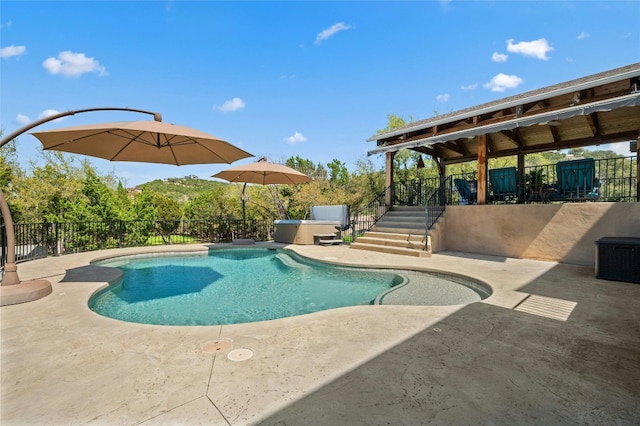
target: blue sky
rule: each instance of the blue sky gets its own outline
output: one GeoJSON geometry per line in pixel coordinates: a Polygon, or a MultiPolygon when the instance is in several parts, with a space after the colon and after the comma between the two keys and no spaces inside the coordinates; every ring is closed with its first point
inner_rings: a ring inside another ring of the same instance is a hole
{"type": "MultiPolygon", "coordinates": [[[[166,122],[192,127],[222,138],[259,157],[281,162],[294,155],[324,164],[339,158],[351,171],[374,145],[365,140],[386,126],[388,113],[418,120],[454,111],[640,61],[640,1],[423,1],[327,2],[109,1],[1,1],[0,6],[0,127],[5,135],[51,112],[107,106],[159,111],[166,122]]],[[[90,159],[101,172],[113,172],[130,187],[156,179],[192,175],[208,178],[229,165],[173,166],[90,159]]],[[[41,125],[38,130],[101,122],[145,120],[150,116],[128,112],[92,112],[41,125]]],[[[41,145],[32,135],[22,135],[17,146],[21,163],[27,168],[30,160],[38,161],[41,145]]],[[[372,157],[377,164],[382,164],[381,157],[372,157]]]]}

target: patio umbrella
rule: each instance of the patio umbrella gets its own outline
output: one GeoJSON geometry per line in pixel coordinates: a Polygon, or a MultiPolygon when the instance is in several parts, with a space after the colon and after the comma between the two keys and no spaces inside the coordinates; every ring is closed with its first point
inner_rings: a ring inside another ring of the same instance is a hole
{"type": "MultiPolygon", "coordinates": [[[[81,126],[31,133],[43,143],[43,148],[93,156],[115,161],[131,161],[180,165],[192,164],[229,163],[252,155],[219,138],[191,128],[164,123],[159,113],[137,109],[114,107],[102,107],[66,111],[43,118],[26,125],[0,140],[0,147],[22,134],[35,127],[58,118],[86,112],[101,111],[128,111],[154,115],[154,121],[123,122],[81,126]]],[[[21,282],[18,275],[15,254],[15,237],[11,212],[0,189],[0,208],[5,225],[7,239],[6,243],[8,253],[0,288],[0,305],[28,302],[43,297],[51,293],[51,283],[45,280],[33,280],[21,282]]]]}
{"type": "Polygon", "coordinates": [[[31,133],[42,143],[44,150],[55,150],[98,157],[114,161],[130,161],[179,165],[219,163],[230,163],[243,158],[251,157],[253,155],[217,137],[191,128],[158,121],[135,121],[133,122],[118,122],[71,127],[31,133]]]}
{"type": "Polygon", "coordinates": [[[257,162],[244,165],[238,165],[222,171],[212,176],[212,177],[226,180],[230,182],[244,182],[241,196],[243,216],[243,237],[246,236],[246,220],[245,197],[245,191],[247,183],[252,183],[264,185],[273,184],[297,184],[311,181],[312,179],[306,175],[292,168],[283,165],[271,163],[262,158],[257,162]]]}

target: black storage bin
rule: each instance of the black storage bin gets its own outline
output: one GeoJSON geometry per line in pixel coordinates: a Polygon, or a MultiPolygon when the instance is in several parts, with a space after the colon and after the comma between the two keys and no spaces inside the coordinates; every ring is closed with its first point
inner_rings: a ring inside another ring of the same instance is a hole
{"type": "Polygon", "coordinates": [[[640,238],[626,237],[605,237],[595,242],[597,247],[595,266],[596,278],[636,283],[640,283],[640,238]]]}

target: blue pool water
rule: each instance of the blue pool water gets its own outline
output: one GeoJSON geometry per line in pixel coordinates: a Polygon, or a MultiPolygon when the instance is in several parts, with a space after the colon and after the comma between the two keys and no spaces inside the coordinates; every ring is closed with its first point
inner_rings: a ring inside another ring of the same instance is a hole
{"type": "Polygon", "coordinates": [[[101,266],[116,267],[124,271],[120,282],[98,292],[89,301],[90,308],[100,315],[131,322],[164,325],[220,325],[261,321],[300,315],[339,307],[374,304],[412,304],[447,305],[473,303],[487,297],[489,293],[479,286],[466,281],[434,273],[343,267],[306,259],[290,251],[262,248],[230,248],[198,253],[166,254],[121,257],[95,263],[101,266]],[[410,284],[411,288],[408,298],[406,291],[410,284]]]}
{"type": "Polygon", "coordinates": [[[204,254],[174,255],[158,255],[151,257],[129,257],[99,262],[98,265],[116,267],[124,271],[123,282],[96,294],[90,301],[90,308],[101,315],[131,322],[170,325],[218,325],[260,321],[299,315],[339,307],[369,304],[380,294],[403,281],[403,277],[393,272],[340,267],[309,261],[288,251],[253,248],[243,249],[212,250],[204,254]]]}

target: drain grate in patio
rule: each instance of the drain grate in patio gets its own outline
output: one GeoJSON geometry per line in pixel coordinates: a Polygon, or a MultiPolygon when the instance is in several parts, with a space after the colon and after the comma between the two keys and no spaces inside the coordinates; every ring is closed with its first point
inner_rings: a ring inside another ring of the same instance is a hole
{"type": "Polygon", "coordinates": [[[577,302],[535,295],[530,295],[523,301],[519,305],[514,308],[514,310],[561,321],[567,321],[572,312],[577,304],[577,302]]]}

